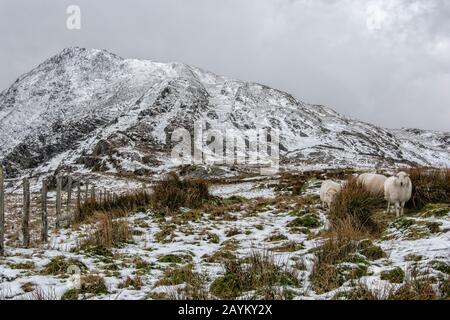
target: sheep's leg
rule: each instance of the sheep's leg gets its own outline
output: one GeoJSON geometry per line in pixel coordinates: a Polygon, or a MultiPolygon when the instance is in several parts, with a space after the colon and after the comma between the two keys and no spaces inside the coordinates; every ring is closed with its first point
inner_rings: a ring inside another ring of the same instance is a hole
{"type": "Polygon", "coordinates": [[[404,213],[404,210],[405,202],[402,202],[401,205],[401,214],[403,217],[404,213]]]}
{"type": "Polygon", "coordinates": [[[400,217],[400,206],[399,202],[396,202],[395,205],[396,214],[397,218],[400,217]]]}
{"type": "Polygon", "coordinates": [[[391,205],[389,201],[388,202],[387,209],[386,213],[389,214],[390,212],[390,205],[391,205]]]}

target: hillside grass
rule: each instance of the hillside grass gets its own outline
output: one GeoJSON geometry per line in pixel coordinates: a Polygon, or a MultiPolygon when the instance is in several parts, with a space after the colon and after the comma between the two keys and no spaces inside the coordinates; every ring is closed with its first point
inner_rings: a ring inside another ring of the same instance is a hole
{"type": "Polygon", "coordinates": [[[223,276],[215,279],[210,286],[210,290],[213,295],[222,299],[235,299],[249,291],[256,291],[256,294],[266,300],[277,299],[284,299],[283,293],[285,288],[292,286],[296,287],[300,285],[300,281],[295,271],[285,267],[281,266],[281,264],[276,262],[273,254],[267,251],[262,252],[253,252],[247,257],[243,259],[228,259],[223,261],[223,264],[225,272],[223,276]]]}
{"type": "Polygon", "coordinates": [[[154,193],[152,196],[152,204],[154,208],[165,214],[169,214],[177,212],[182,207],[193,209],[198,208],[204,204],[208,200],[212,198],[209,193],[209,186],[207,181],[202,179],[181,179],[176,173],[170,173],[162,180],[157,183],[154,188],[154,193]]]}
{"type": "Polygon", "coordinates": [[[340,193],[338,193],[330,209],[329,216],[331,224],[331,228],[339,227],[344,222],[353,224],[354,229],[363,229],[373,234],[379,233],[382,227],[379,222],[378,223],[374,217],[376,212],[384,209],[385,205],[385,201],[381,195],[377,196],[372,194],[361,185],[355,178],[352,177],[347,179],[340,193]]]}
{"type": "Polygon", "coordinates": [[[450,169],[441,169],[422,167],[417,168],[413,168],[405,170],[410,176],[412,183],[412,196],[410,201],[406,205],[407,208],[419,210],[429,204],[446,203],[450,203],[450,169]]]}

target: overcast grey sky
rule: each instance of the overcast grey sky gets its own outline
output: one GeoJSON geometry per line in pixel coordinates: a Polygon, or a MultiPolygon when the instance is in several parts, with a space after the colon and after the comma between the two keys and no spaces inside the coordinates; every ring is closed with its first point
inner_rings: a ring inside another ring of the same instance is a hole
{"type": "Polygon", "coordinates": [[[259,82],[291,93],[302,101],[327,105],[346,115],[386,127],[414,127],[450,131],[450,1],[446,0],[161,0],[132,0],[122,1],[100,0],[72,1],[58,0],[0,0],[0,91],[9,87],[18,76],[28,71],[50,56],[69,46],[106,49],[127,58],[140,58],[161,61],[179,61],[198,66],[216,73],[243,80],[259,82]],[[67,30],[66,25],[66,9],[71,3],[81,7],[81,30],[67,30]]]}

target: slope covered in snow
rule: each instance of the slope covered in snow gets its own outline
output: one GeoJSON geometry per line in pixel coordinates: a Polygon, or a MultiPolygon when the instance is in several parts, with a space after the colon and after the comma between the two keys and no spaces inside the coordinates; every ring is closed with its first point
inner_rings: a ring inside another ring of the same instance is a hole
{"type": "Polygon", "coordinates": [[[95,171],[126,172],[145,174],[164,164],[171,150],[171,134],[175,128],[184,127],[192,133],[195,121],[202,120],[206,127],[220,130],[237,129],[273,128],[280,130],[280,149],[282,160],[287,163],[335,166],[377,167],[410,164],[444,166],[450,166],[450,133],[409,130],[389,130],[345,117],[326,107],[306,104],[289,94],[260,84],[243,82],[216,75],[198,68],[178,63],[162,63],[125,59],[104,50],[89,50],[75,47],[66,49],[19,78],[11,87],[0,94],[0,156],[9,176],[14,176],[30,170],[51,171],[63,165],[78,170],[82,168],[95,171]]]}
{"type": "MultiPolygon", "coordinates": [[[[222,214],[187,209],[183,214],[162,218],[151,211],[130,213],[128,218],[119,218],[113,221],[126,222],[133,235],[130,240],[111,249],[111,254],[106,250],[91,250],[82,245],[90,236],[95,225],[89,223],[73,228],[59,230],[51,233],[48,244],[38,244],[29,249],[20,248],[15,230],[7,237],[8,253],[6,257],[0,257],[0,299],[61,299],[97,299],[106,300],[127,299],[199,299],[200,295],[209,299],[222,298],[212,284],[224,277],[226,272],[224,262],[235,257],[240,261],[250,261],[249,256],[256,254],[265,254],[272,257],[281,270],[290,272],[297,279],[278,284],[270,289],[279,294],[274,299],[367,299],[367,293],[361,291],[361,287],[366,288],[380,299],[385,299],[397,289],[407,286],[407,280],[418,271],[437,282],[447,279],[450,268],[448,249],[450,245],[450,209],[448,205],[437,206],[437,210],[425,210],[399,218],[394,214],[384,215],[388,226],[380,239],[363,241],[370,243],[369,250],[354,253],[337,266],[342,280],[335,288],[326,292],[317,292],[311,281],[317,251],[326,240],[323,230],[329,225],[328,214],[321,208],[318,193],[317,180],[310,181],[304,195],[294,198],[264,186],[268,183],[276,186],[279,180],[270,178],[274,180],[238,180],[226,185],[212,185],[212,193],[239,201],[239,206],[222,208],[222,214]],[[86,282],[90,279],[100,279],[104,286],[101,290],[85,290],[78,294],[73,292],[76,276],[68,277],[64,265],[79,266],[86,282]],[[182,276],[187,273],[194,279],[198,276],[203,280],[193,284],[190,277],[182,276]],[[300,224],[305,216],[309,217],[314,223],[300,224]],[[384,276],[394,269],[396,277],[391,279],[384,276]],[[59,268],[51,268],[56,262],[59,268]]],[[[248,288],[230,298],[263,299],[262,292],[248,288]]],[[[445,295],[444,289],[436,283],[435,290],[445,295]]],[[[15,219],[10,214],[7,219],[10,225],[15,219]]],[[[39,239],[37,228],[32,239],[39,239]]]]}

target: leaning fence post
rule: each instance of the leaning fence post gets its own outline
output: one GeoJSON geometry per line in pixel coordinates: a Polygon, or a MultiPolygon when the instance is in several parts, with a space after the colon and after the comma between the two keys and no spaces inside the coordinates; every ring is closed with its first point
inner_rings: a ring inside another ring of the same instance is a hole
{"type": "Polygon", "coordinates": [[[5,228],[4,207],[4,178],[3,167],[0,163],[0,255],[4,255],[4,242],[5,228]]]}
{"type": "Polygon", "coordinates": [[[58,176],[57,174],[56,196],[56,227],[57,229],[60,228],[61,212],[61,194],[62,182],[62,178],[59,174],[58,176]]]}
{"type": "Polygon", "coordinates": [[[23,246],[27,249],[30,245],[30,236],[29,227],[30,205],[30,190],[29,179],[25,177],[24,179],[23,177],[23,214],[22,224],[23,246]]]}
{"type": "Polygon", "coordinates": [[[42,224],[41,237],[41,241],[45,243],[48,241],[48,222],[47,201],[47,184],[45,179],[42,180],[41,201],[41,212],[42,224]]]}

